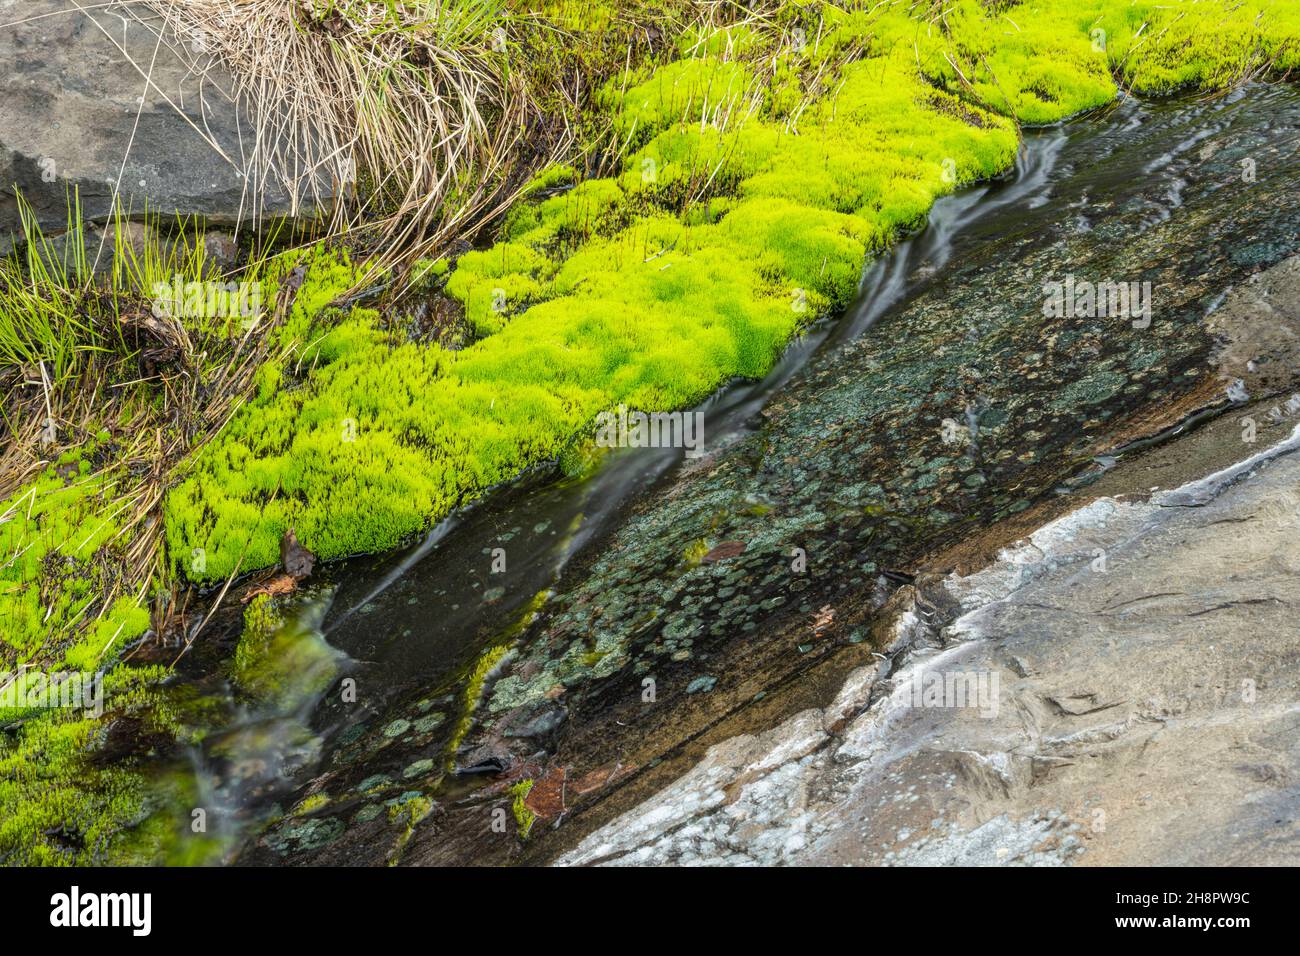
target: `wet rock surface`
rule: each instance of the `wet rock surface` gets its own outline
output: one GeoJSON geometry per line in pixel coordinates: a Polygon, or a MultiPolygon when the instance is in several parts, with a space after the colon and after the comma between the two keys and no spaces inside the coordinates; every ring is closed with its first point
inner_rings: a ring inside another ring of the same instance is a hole
{"type": "MultiPolygon", "coordinates": [[[[1124,429],[1126,416],[1143,406],[1224,401],[1205,318],[1222,300],[1224,290],[1295,249],[1297,193],[1283,181],[1297,162],[1293,146],[1261,162],[1282,179],[1243,184],[1236,156],[1271,150],[1227,129],[1187,152],[1181,204],[1171,209],[1149,194],[1069,212],[1054,201],[1028,215],[1020,233],[989,240],[911,305],[887,317],[866,336],[828,355],[767,408],[755,433],[719,454],[632,518],[577,583],[553,600],[545,625],[527,644],[515,666],[539,665],[531,679],[514,674],[496,682],[487,700],[491,715],[538,703],[559,684],[571,690],[611,677],[698,671],[714,645],[748,641],[775,622],[797,622],[815,645],[819,609],[870,589],[890,570],[907,571],[925,553],[1026,507],[1075,471],[1124,429]],[[1042,285],[1068,272],[1077,276],[1151,282],[1155,306],[1150,328],[1136,328],[1126,318],[1044,318],[1042,285]],[[692,563],[687,555],[696,540],[717,549],[722,542],[745,542],[745,550],[723,560],[692,563]]],[[[593,690],[592,705],[605,707],[603,695],[593,690]]],[[[580,713],[584,692],[570,702],[580,713]]]]}
{"type": "MultiPolygon", "coordinates": [[[[493,659],[479,699],[446,692],[469,732],[382,739],[380,729],[411,717],[416,694],[395,700],[337,748],[310,787],[350,787],[401,756],[434,761],[409,789],[395,779],[322,812],[349,825],[333,830],[329,847],[287,847],[275,826],[243,855],[243,862],[497,862],[554,858],[625,811],[633,837],[594,836],[566,861],[722,859],[772,861],[804,853],[817,840],[818,859],[848,859],[867,837],[845,828],[843,847],[813,827],[815,813],[845,799],[835,778],[843,727],[868,702],[881,665],[872,653],[896,647],[900,595],[919,594],[915,628],[956,611],[958,598],[931,585],[952,567],[937,557],[991,529],[1029,519],[1055,502],[1077,506],[1087,479],[1105,483],[1111,454],[1207,410],[1215,414],[1261,394],[1284,396],[1292,376],[1237,382],[1234,360],[1282,368],[1290,313],[1279,304],[1273,317],[1276,336],[1225,353],[1223,309],[1233,301],[1246,319],[1261,315],[1260,295],[1228,295],[1299,249],[1296,141],[1300,96],[1283,86],[1243,90],[1207,103],[1126,104],[1036,142],[1055,167],[1049,186],[971,231],[952,262],[921,262],[907,281],[916,290],[865,334],[842,343],[833,337],[747,428],[642,495],[614,533],[587,546],[528,625],[493,659]],[[1044,285],[1068,278],[1152,284],[1152,318],[1044,315],[1044,285]],[[444,768],[473,753],[492,753],[507,765],[485,785],[450,784],[444,768]],[[557,779],[594,781],[586,791],[556,800],[512,796],[515,785],[557,779]],[[499,819],[521,807],[537,815],[525,843],[499,819]],[[731,821],[728,807],[751,782],[753,816],[731,821]],[[432,801],[414,823],[384,801],[432,801]],[[647,796],[670,785],[662,801],[635,809],[647,796]],[[846,674],[858,674],[858,692],[841,690],[846,674]],[[807,816],[808,830],[795,834],[786,823],[807,816]]],[[[972,861],[989,845],[1022,862],[1069,862],[1083,843],[1079,805],[982,804],[957,822],[970,843],[925,859],[972,861]]],[[[889,806],[905,810],[884,853],[911,853],[923,791],[949,793],[965,773],[982,792],[1011,792],[1052,767],[1042,756],[984,761],[917,749],[889,806]]],[[[1094,686],[1052,689],[1063,711],[1089,710],[1094,686]]],[[[999,716],[1010,753],[1023,730],[1007,705],[999,716]]],[[[997,187],[980,201],[996,205],[997,187]]]]}
{"type": "Polygon", "coordinates": [[[294,215],[300,212],[295,196],[279,179],[254,165],[255,128],[232,100],[234,85],[229,74],[204,54],[201,37],[175,36],[144,3],[76,3],[66,0],[0,0],[0,147],[0,252],[6,251],[21,232],[16,192],[30,204],[38,225],[48,234],[57,234],[68,226],[68,197],[79,194],[84,219],[103,222],[110,214],[118,185],[124,209],[139,217],[147,208],[163,217],[197,215],[214,224],[232,224],[257,215],[294,215]]]}
{"type": "Polygon", "coordinates": [[[1293,663],[1300,650],[1300,557],[1293,545],[1300,519],[1299,427],[1276,453],[1142,503],[1103,498],[1046,526],[986,570],[943,584],[962,611],[946,628],[926,628],[913,610],[899,616],[890,661],[853,674],[832,707],[805,711],[768,732],[729,739],[675,784],[585,839],[562,863],[897,865],[1289,865],[1300,859],[1300,827],[1296,820],[1300,683],[1293,663]]]}

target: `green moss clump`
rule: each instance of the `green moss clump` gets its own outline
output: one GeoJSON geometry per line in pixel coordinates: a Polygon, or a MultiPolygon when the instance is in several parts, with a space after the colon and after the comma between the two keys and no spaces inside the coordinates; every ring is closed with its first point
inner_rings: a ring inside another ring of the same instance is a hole
{"type": "Polygon", "coordinates": [[[547,166],[536,174],[522,189],[521,194],[525,196],[529,196],[550,190],[572,186],[577,180],[577,175],[572,165],[560,163],[554,163],[547,166]]]}
{"type": "MultiPolygon", "coordinates": [[[[1141,0],[1051,0],[1012,5],[959,0],[945,4],[942,30],[934,22],[916,35],[917,55],[925,73],[934,80],[1026,124],[1052,123],[1078,112],[1111,102],[1117,93],[1115,78],[1138,93],[1165,94],[1184,88],[1219,89],[1260,68],[1291,70],[1300,62],[1300,9],[1286,0],[1182,0],[1176,3],[1141,0]]],[[[903,41],[902,33],[893,33],[891,41],[903,41]]]]}
{"type": "Polygon", "coordinates": [[[690,567],[694,567],[699,565],[705,555],[709,552],[710,548],[707,542],[703,539],[696,539],[689,544],[685,550],[683,556],[683,560],[686,565],[690,567]]]}
{"type": "Polygon", "coordinates": [[[535,784],[531,778],[518,781],[509,790],[512,797],[512,809],[520,839],[527,839],[532,827],[536,820],[536,814],[527,807],[526,799],[535,784]]]}
{"type": "Polygon", "coordinates": [[[315,793],[304,798],[291,808],[288,814],[289,817],[307,816],[331,804],[331,798],[326,793],[315,793]]]}
{"type": "Polygon", "coordinates": [[[124,561],[115,543],[121,532],[125,505],[116,494],[124,475],[117,468],[93,472],[89,460],[97,445],[93,440],[81,449],[64,453],[0,506],[0,613],[0,669],[26,664],[61,670],[96,670],[111,665],[117,652],[149,627],[149,615],[130,594],[106,600],[126,576],[124,561]]]}

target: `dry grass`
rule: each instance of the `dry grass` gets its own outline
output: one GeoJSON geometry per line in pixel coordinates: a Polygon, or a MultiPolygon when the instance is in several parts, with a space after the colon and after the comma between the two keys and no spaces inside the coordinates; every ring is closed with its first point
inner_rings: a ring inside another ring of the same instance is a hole
{"type": "Polygon", "coordinates": [[[200,72],[217,62],[235,78],[235,93],[256,129],[248,176],[254,190],[277,183],[309,207],[329,211],[328,232],[358,238],[379,265],[406,265],[417,257],[441,254],[454,242],[474,235],[515,200],[520,187],[546,163],[591,159],[600,167],[617,158],[618,146],[583,116],[592,92],[622,66],[654,60],[688,29],[702,35],[737,22],[770,28],[779,5],[772,0],[743,4],[728,0],[631,0],[616,4],[607,30],[565,20],[565,4],[500,0],[146,0],[181,41],[178,52],[191,58],[200,72]]]}
{"type": "Polygon", "coordinates": [[[552,118],[544,136],[538,136],[540,116],[530,72],[521,61],[517,33],[520,23],[493,0],[148,0],[182,41],[180,53],[192,55],[199,70],[217,61],[234,75],[237,96],[257,129],[250,171],[254,188],[277,182],[315,208],[329,211],[331,232],[359,234],[388,263],[441,250],[449,241],[470,233],[504,206],[531,172],[571,144],[565,113],[552,118]]]}

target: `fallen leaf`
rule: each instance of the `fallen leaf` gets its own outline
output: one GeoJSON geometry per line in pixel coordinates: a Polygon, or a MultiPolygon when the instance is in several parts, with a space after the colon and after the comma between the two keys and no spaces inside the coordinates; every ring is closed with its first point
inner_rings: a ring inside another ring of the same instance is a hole
{"type": "Polygon", "coordinates": [[[289,528],[285,533],[280,543],[281,564],[285,572],[295,580],[300,580],[310,575],[313,569],[316,558],[313,553],[299,543],[293,528],[289,528]]]}
{"type": "Polygon", "coordinates": [[[241,597],[241,603],[246,604],[255,598],[262,595],[275,596],[291,593],[297,588],[297,580],[288,574],[280,574],[271,579],[264,584],[250,589],[241,597]]]}
{"type": "Polygon", "coordinates": [[[746,542],[732,540],[721,542],[703,556],[702,562],[715,562],[729,559],[743,553],[747,547],[746,542]]]}
{"type": "Polygon", "coordinates": [[[525,806],[538,817],[545,820],[555,819],[566,812],[565,793],[567,778],[567,767],[556,767],[539,779],[535,780],[524,801],[525,806]]]}

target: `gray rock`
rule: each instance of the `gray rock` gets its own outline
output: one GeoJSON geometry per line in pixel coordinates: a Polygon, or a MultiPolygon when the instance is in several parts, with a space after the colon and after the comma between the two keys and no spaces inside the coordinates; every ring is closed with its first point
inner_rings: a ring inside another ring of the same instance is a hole
{"type": "Polygon", "coordinates": [[[562,725],[568,716],[566,708],[559,705],[550,705],[537,708],[505,730],[505,736],[529,739],[542,738],[550,735],[562,725]]]}
{"type": "Polygon", "coordinates": [[[112,4],[77,4],[69,0],[0,0],[0,175],[0,254],[12,248],[19,231],[18,190],[32,207],[40,227],[52,236],[66,229],[68,196],[79,194],[85,220],[105,221],[111,212],[115,186],[120,181],[123,207],[138,218],[146,207],[164,217],[197,215],[209,223],[232,225],[259,216],[292,216],[306,211],[299,198],[274,176],[245,176],[254,139],[254,127],[234,101],[231,75],[195,48],[195,41],[171,33],[145,4],[129,0],[112,4]]]}
{"type": "Polygon", "coordinates": [[[1300,753],[1294,743],[1300,684],[1294,664],[1300,643],[1300,566],[1293,541],[1300,523],[1299,425],[1288,439],[1250,458],[1246,469],[1227,468],[1146,503],[1103,498],[1049,523],[981,572],[943,584],[965,611],[945,629],[943,648],[919,644],[914,610],[897,618],[898,645],[915,648],[874,698],[887,663],[855,672],[830,708],[805,710],[762,734],[737,736],[717,744],[685,775],[585,838],[560,864],[1061,865],[1294,865],[1300,855],[1300,834],[1294,810],[1300,790],[1300,753]],[[986,677],[988,700],[954,696],[936,676],[986,677]],[[1104,573],[1092,563],[1095,547],[1109,557],[1104,573]]]}

